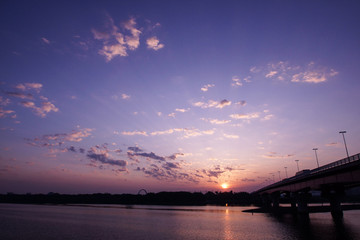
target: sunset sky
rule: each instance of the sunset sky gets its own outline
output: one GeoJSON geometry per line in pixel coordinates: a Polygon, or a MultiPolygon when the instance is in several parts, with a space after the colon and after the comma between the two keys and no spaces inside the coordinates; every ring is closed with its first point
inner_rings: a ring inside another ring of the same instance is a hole
{"type": "Polygon", "coordinates": [[[149,192],[170,191],[252,191],[285,177],[293,176],[297,172],[296,159],[300,169],[312,169],[317,167],[314,148],[318,148],[319,164],[324,165],[347,156],[340,131],[347,130],[345,135],[350,156],[360,152],[360,65],[360,2],[354,1],[144,1],[4,1],[0,4],[0,193],[12,192],[19,193],[92,193],[99,192],[122,193],[136,193],[142,188],[149,192]],[[225,182],[229,189],[221,189],[225,182]]]}

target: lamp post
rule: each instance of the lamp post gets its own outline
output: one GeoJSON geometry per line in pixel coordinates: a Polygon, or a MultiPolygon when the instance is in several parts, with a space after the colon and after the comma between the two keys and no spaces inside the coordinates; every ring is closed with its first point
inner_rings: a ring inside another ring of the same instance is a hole
{"type": "Polygon", "coordinates": [[[279,178],[279,182],[281,180],[280,171],[278,171],[279,178]]]}
{"type": "Polygon", "coordinates": [[[316,150],[317,152],[318,148],[313,148],[313,149],[315,152],[316,159],[318,168],[319,168],[319,163],[317,154],[316,150]]]}
{"type": "Polygon", "coordinates": [[[283,167],[285,168],[286,178],[288,178],[287,169],[287,167],[283,167]]]}
{"type": "Polygon", "coordinates": [[[297,165],[297,169],[299,173],[299,165],[298,164],[299,160],[295,160],[295,161],[297,165]]]}
{"type": "Polygon", "coordinates": [[[340,131],[339,134],[342,134],[343,138],[346,151],[346,153],[349,160],[349,155],[346,143],[344,133],[345,135],[346,131],[340,131]]]}

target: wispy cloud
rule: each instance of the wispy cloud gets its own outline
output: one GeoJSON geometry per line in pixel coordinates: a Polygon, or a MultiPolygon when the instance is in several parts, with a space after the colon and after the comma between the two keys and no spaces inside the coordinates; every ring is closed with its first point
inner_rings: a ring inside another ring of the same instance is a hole
{"type": "Polygon", "coordinates": [[[201,118],[201,120],[208,122],[210,122],[212,124],[220,125],[229,123],[232,121],[230,120],[226,120],[212,119],[208,118],[210,119],[205,118],[201,118]]]}
{"type": "Polygon", "coordinates": [[[51,43],[47,38],[43,37],[41,39],[43,43],[44,41],[44,43],[49,45],[51,43]]]}
{"type": "Polygon", "coordinates": [[[223,136],[226,138],[231,139],[237,139],[240,137],[238,135],[226,134],[224,132],[223,136]]]}
{"type": "Polygon", "coordinates": [[[329,69],[325,67],[321,67],[317,66],[314,62],[310,62],[310,63],[304,66],[292,65],[285,61],[278,61],[280,62],[268,64],[267,72],[265,74],[265,78],[276,79],[282,81],[289,81],[297,83],[320,83],[325,82],[331,77],[337,76],[338,72],[333,69],[329,69]]]}
{"type": "Polygon", "coordinates": [[[215,87],[215,85],[213,84],[208,84],[204,85],[201,89],[201,91],[206,92],[210,89],[209,88],[215,87]]]}
{"type": "Polygon", "coordinates": [[[256,112],[255,113],[241,114],[231,114],[230,117],[234,119],[242,119],[246,120],[259,118],[260,117],[260,113],[256,112]]]}
{"type": "Polygon", "coordinates": [[[267,154],[263,155],[263,158],[270,158],[279,159],[286,158],[290,158],[296,156],[293,154],[289,154],[283,155],[279,154],[276,152],[268,152],[267,154]]]}
{"type": "Polygon", "coordinates": [[[84,129],[80,129],[74,130],[68,133],[61,133],[45,135],[32,139],[25,139],[30,145],[44,147],[58,147],[62,145],[67,142],[80,142],[85,138],[91,136],[91,131],[92,133],[93,129],[87,128],[82,128],[84,129]]]}
{"type": "Polygon", "coordinates": [[[225,99],[218,102],[219,101],[210,100],[207,102],[201,102],[201,101],[193,103],[193,106],[203,108],[203,109],[210,108],[221,108],[219,109],[226,107],[224,106],[229,106],[231,105],[231,101],[225,99]]]}
{"type": "Polygon", "coordinates": [[[158,50],[164,48],[165,45],[161,43],[160,42],[157,37],[153,36],[154,37],[151,37],[146,40],[147,48],[157,51],[158,50]]]}
{"type": "Polygon", "coordinates": [[[6,110],[1,107],[0,108],[0,118],[3,118],[8,117],[6,116],[14,113],[16,112],[12,110],[6,110]]]}
{"type": "Polygon", "coordinates": [[[47,113],[52,112],[50,111],[57,112],[59,110],[55,105],[48,101],[44,101],[42,102],[40,107],[37,107],[34,102],[28,101],[24,101],[19,104],[22,105],[24,107],[33,109],[34,113],[43,118],[46,117],[47,113]]]}
{"type": "Polygon", "coordinates": [[[148,136],[148,134],[144,131],[124,131],[120,134],[130,136],[139,135],[148,136]]]}
{"type": "MultiPolygon", "coordinates": [[[[113,18],[107,15],[107,19],[105,25],[105,30],[101,31],[94,29],[90,30],[93,34],[94,39],[101,41],[103,46],[98,52],[101,55],[105,57],[107,62],[111,61],[114,57],[119,56],[123,57],[128,56],[128,51],[133,51],[139,48],[140,44],[140,37],[142,33],[140,29],[137,25],[136,19],[132,17],[128,20],[124,22],[118,27],[114,22],[113,18]]],[[[151,49],[156,51],[164,47],[164,44],[159,41],[157,37],[153,36],[146,40],[147,48],[151,49]]]]}
{"type": "Polygon", "coordinates": [[[23,99],[30,99],[30,100],[34,99],[34,96],[33,95],[29,93],[27,94],[16,92],[7,92],[5,93],[9,96],[18,98],[23,99]]]}
{"type": "Polygon", "coordinates": [[[102,49],[98,51],[99,54],[105,56],[106,61],[111,61],[114,57],[119,56],[128,56],[127,50],[133,50],[137,49],[140,43],[139,39],[140,37],[141,31],[136,28],[136,22],[134,18],[130,18],[127,22],[123,23],[123,29],[128,31],[131,33],[128,35],[123,34],[125,33],[120,32],[119,28],[114,24],[114,20],[109,16],[107,16],[106,27],[107,29],[103,32],[93,29],[91,30],[95,39],[101,41],[102,41],[103,47],[102,49]]]}
{"type": "Polygon", "coordinates": [[[189,111],[191,109],[189,108],[186,109],[182,108],[176,108],[175,111],[184,113],[189,111]]]}
{"type": "Polygon", "coordinates": [[[17,85],[16,85],[15,89],[16,88],[23,91],[30,90],[34,90],[38,92],[42,89],[43,85],[40,83],[21,83],[17,85]]]}

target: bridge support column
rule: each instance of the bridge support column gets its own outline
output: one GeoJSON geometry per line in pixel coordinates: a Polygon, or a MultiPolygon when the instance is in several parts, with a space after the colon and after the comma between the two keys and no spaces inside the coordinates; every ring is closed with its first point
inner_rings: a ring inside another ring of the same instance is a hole
{"type": "Polygon", "coordinates": [[[263,207],[264,209],[269,210],[271,207],[271,200],[269,194],[265,194],[261,195],[261,196],[263,207]]]}
{"type": "Polygon", "coordinates": [[[307,191],[303,191],[305,192],[300,192],[296,193],[296,198],[298,207],[297,210],[299,214],[308,214],[309,212],[308,206],[308,202],[311,197],[311,194],[307,191]]]}
{"type": "Polygon", "coordinates": [[[330,203],[331,214],[334,219],[338,219],[343,217],[343,213],[341,205],[341,201],[343,198],[345,194],[345,192],[343,186],[333,186],[330,188],[326,188],[322,190],[322,196],[328,199],[330,203]]]}
{"type": "Polygon", "coordinates": [[[271,194],[272,208],[273,211],[275,212],[279,211],[280,194],[279,192],[275,192],[271,194]]]}
{"type": "Polygon", "coordinates": [[[296,201],[297,203],[296,198],[296,194],[294,193],[290,193],[290,197],[291,209],[293,213],[297,213],[297,210],[296,201]]]}

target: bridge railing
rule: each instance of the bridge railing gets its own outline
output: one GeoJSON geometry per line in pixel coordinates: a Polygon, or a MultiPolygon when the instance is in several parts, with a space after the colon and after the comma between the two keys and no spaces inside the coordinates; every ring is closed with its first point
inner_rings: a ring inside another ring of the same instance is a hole
{"type": "Polygon", "coordinates": [[[326,170],[332,168],[347,164],[351,162],[354,162],[360,160],[360,153],[353,155],[331,163],[320,167],[312,170],[311,169],[310,174],[312,174],[326,170]]]}

